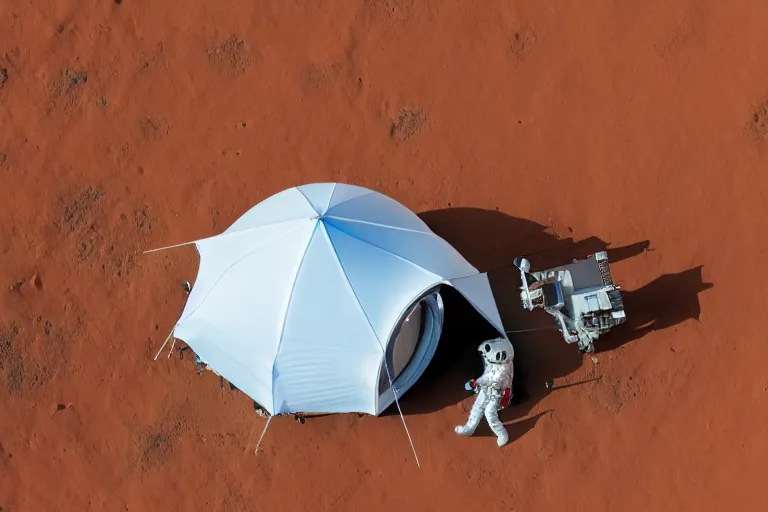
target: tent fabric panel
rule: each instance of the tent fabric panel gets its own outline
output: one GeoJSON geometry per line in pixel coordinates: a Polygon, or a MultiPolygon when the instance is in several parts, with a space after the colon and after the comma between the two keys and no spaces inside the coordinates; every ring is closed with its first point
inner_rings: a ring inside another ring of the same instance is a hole
{"type": "Polygon", "coordinates": [[[272,359],[264,357],[264,353],[258,350],[258,343],[249,344],[239,343],[239,350],[233,350],[230,344],[220,344],[219,340],[228,339],[229,333],[225,332],[219,327],[209,324],[202,318],[193,318],[178,325],[174,331],[174,336],[186,342],[202,360],[208,363],[221,375],[270,413],[274,413],[272,406],[272,383],[271,379],[272,359]]]}
{"type": "Polygon", "coordinates": [[[228,272],[240,261],[245,257],[254,256],[258,257],[258,252],[266,250],[272,244],[286,242],[290,244],[289,239],[294,239],[298,242],[309,243],[308,235],[314,227],[315,221],[302,219],[285,223],[265,225],[246,232],[236,232],[230,235],[213,237],[196,242],[200,258],[198,273],[180,318],[184,318],[197,308],[217,283],[224,273],[228,272]]]}
{"type": "Polygon", "coordinates": [[[350,221],[370,223],[402,229],[418,231],[424,233],[432,233],[428,227],[419,217],[395,200],[381,194],[376,193],[356,198],[329,208],[325,215],[335,218],[344,219],[350,221]]]}
{"type": "Polygon", "coordinates": [[[346,184],[338,183],[333,193],[326,212],[334,207],[362,196],[367,196],[376,194],[377,193],[369,189],[358,186],[346,184]]]}
{"type": "Polygon", "coordinates": [[[310,413],[329,413],[354,412],[375,414],[374,398],[372,390],[382,356],[382,351],[350,349],[353,340],[340,336],[325,338],[319,347],[317,338],[285,338],[283,344],[286,349],[281,350],[274,374],[274,406],[277,413],[303,412],[310,413]]]}
{"type": "MultiPolygon", "coordinates": [[[[301,228],[238,261],[220,276],[195,308],[187,312],[177,324],[176,331],[185,333],[193,349],[215,370],[230,379],[223,369],[235,370],[241,365],[250,369],[271,385],[272,368],[292,291],[292,286],[298,273],[302,257],[312,236],[316,223],[306,221],[301,228]]],[[[209,250],[201,260],[204,280],[208,262],[217,256],[223,259],[226,255],[209,250]]],[[[260,405],[272,406],[271,400],[260,405]]]]}
{"type": "Polygon", "coordinates": [[[314,183],[297,187],[299,191],[303,194],[312,206],[318,215],[323,215],[328,208],[334,191],[337,186],[335,183],[314,183]]]}
{"type": "Polygon", "coordinates": [[[398,256],[438,276],[448,279],[476,274],[477,270],[473,267],[447,242],[433,233],[427,233],[393,229],[377,225],[352,222],[336,218],[331,218],[326,221],[345,233],[380,249],[398,256]]]}
{"type": "Polygon", "coordinates": [[[310,219],[318,215],[302,193],[294,187],[273,195],[254,206],[232,224],[224,233],[231,233],[271,224],[300,219],[310,219]]]}
{"type": "Polygon", "coordinates": [[[315,235],[309,244],[296,280],[288,308],[281,343],[277,352],[274,368],[274,397],[276,408],[286,407],[321,407],[322,400],[328,400],[343,387],[347,391],[335,407],[345,404],[358,409],[363,402],[369,409],[373,408],[371,392],[376,381],[378,364],[383,356],[383,351],[344,273],[324,225],[320,221],[315,235]],[[296,374],[297,368],[302,370],[303,374],[296,374]]]}
{"type": "Polygon", "coordinates": [[[506,337],[505,330],[490,284],[487,273],[478,273],[478,274],[462,278],[450,280],[450,284],[465,297],[465,299],[490,323],[495,327],[500,334],[506,337]]]}
{"type": "Polygon", "coordinates": [[[330,222],[326,222],[325,227],[347,278],[382,347],[386,346],[403,310],[409,306],[422,290],[427,289],[440,282],[440,277],[410,262],[349,235],[330,222]]]}

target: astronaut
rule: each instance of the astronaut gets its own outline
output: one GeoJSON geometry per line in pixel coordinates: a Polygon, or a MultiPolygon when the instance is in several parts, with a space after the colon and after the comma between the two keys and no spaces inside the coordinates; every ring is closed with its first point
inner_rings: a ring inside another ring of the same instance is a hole
{"type": "Polygon", "coordinates": [[[484,371],[479,378],[468,381],[465,385],[465,390],[474,392],[477,396],[471,410],[466,424],[455,428],[456,434],[464,436],[471,436],[475,431],[484,415],[492,431],[497,437],[497,443],[499,447],[504,446],[509,440],[508,434],[498,415],[498,411],[508,406],[512,396],[514,350],[510,342],[504,338],[498,338],[481,343],[478,349],[483,359],[484,371]]]}

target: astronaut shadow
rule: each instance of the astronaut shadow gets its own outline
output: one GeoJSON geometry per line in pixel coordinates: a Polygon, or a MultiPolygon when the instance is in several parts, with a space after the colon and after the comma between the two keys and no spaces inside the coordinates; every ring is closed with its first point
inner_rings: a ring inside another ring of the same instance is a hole
{"type": "MultiPolygon", "coordinates": [[[[514,258],[522,255],[532,258],[532,270],[560,265],[602,250],[607,250],[612,263],[636,256],[649,249],[651,242],[645,241],[623,247],[615,248],[595,236],[578,242],[571,238],[559,239],[544,226],[532,221],[517,218],[495,211],[472,208],[451,208],[422,213],[421,217],[433,231],[451,244],[479,271],[487,272],[502,320],[507,329],[525,331],[508,334],[516,351],[513,408],[518,416],[526,413],[547,393],[543,383],[570,374],[581,366],[583,358],[575,346],[566,344],[553,325],[551,317],[542,311],[529,312],[520,307],[519,294],[520,280],[518,271],[513,265],[514,258]]],[[[443,332],[435,356],[424,374],[414,386],[400,401],[404,414],[422,414],[438,411],[461,402],[471,396],[463,387],[466,381],[481,374],[483,369],[477,348],[481,342],[496,335],[495,331],[463,297],[450,287],[444,287],[443,294],[445,313],[443,332]]]]}
{"type": "MultiPolygon", "coordinates": [[[[500,417],[506,429],[509,436],[509,442],[512,443],[522,437],[535,428],[536,424],[546,415],[554,412],[551,408],[534,415],[513,420],[506,420],[503,414],[500,417]]],[[[475,437],[495,437],[495,435],[491,430],[486,421],[483,419],[474,434],[475,437]]]]}
{"type": "Polygon", "coordinates": [[[713,283],[704,282],[702,274],[702,265],[678,273],[664,274],[643,287],[633,291],[621,290],[628,322],[615,328],[596,344],[596,353],[615,349],[632,342],[652,332],[670,328],[689,320],[699,321],[701,312],[699,294],[714,287],[713,283]]]}

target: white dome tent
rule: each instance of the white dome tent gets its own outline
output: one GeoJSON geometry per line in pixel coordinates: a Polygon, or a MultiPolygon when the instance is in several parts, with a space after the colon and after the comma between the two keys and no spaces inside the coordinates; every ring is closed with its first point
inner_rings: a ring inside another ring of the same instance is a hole
{"type": "Polygon", "coordinates": [[[288,413],[336,413],[355,412],[379,415],[419,379],[436,351],[444,319],[440,287],[447,284],[458,290],[498,332],[505,334],[486,274],[479,273],[451,245],[431,231],[418,216],[393,199],[362,187],[333,183],[320,183],[291,188],[276,194],[253,207],[222,234],[193,242],[201,255],[198,275],[172,336],[183,340],[212,368],[273,415],[288,413]]]}

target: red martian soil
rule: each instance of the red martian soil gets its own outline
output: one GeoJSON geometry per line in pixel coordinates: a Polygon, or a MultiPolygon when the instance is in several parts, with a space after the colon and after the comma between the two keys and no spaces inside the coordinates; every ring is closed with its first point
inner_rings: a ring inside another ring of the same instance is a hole
{"type": "Polygon", "coordinates": [[[768,166],[768,5],[760,1],[664,0],[507,1],[319,0],[233,1],[3,0],[0,14],[0,511],[42,511],[543,510],[768,510],[765,463],[768,452],[768,348],[761,320],[766,318],[768,166]],[[411,208],[490,276],[508,330],[550,325],[545,313],[521,311],[512,259],[529,253],[534,265],[554,265],[608,246],[615,279],[624,291],[629,322],[601,339],[593,362],[549,330],[514,334],[521,395],[503,415],[513,441],[499,450],[486,427],[471,439],[455,436],[453,426],[463,422],[473,399],[461,387],[477,366],[472,330],[446,305],[453,352],[445,352],[401,403],[422,465],[417,467],[399,416],[341,415],[311,418],[303,425],[286,416],[273,420],[257,457],[252,453],[264,424],[249,399],[208,373],[197,377],[190,357],[153,358],[184,306],[183,280],[194,280],[198,261],[194,247],[144,255],[141,251],[218,234],[254,204],[287,187],[318,181],[346,182],[376,189],[411,208]]]}

